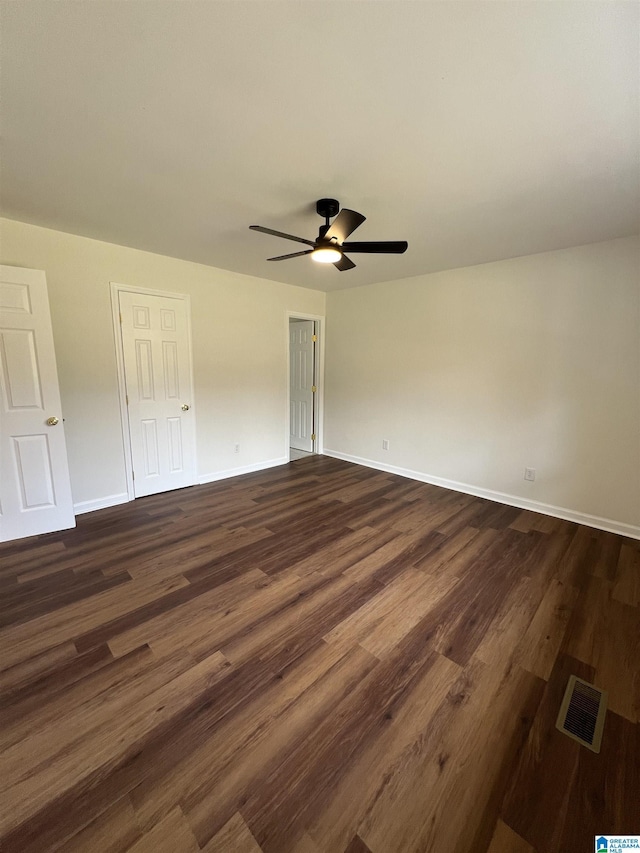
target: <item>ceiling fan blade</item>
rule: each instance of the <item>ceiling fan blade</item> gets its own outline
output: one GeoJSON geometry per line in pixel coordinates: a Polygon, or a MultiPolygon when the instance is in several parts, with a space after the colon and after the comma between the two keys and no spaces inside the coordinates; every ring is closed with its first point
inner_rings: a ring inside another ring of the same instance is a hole
{"type": "Polygon", "coordinates": [[[340,244],[365,221],[366,217],[361,214],[349,209],[343,208],[334,220],[325,234],[323,239],[328,240],[336,238],[339,244],[340,244]]]}
{"type": "Polygon", "coordinates": [[[313,246],[315,246],[315,242],[307,239],[298,237],[257,225],[252,225],[248,227],[252,230],[291,240],[313,246]]]}
{"type": "Polygon", "coordinates": [[[343,271],[355,268],[356,264],[344,255],[342,255],[341,259],[333,264],[339,271],[343,271]]]}
{"type": "Polygon", "coordinates": [[[408,241],[377,241],[375,242],[348,242],[343,244],[341,248],[346,251],[352,252],[371,253],[391,253],[402,254],[408,249],[408,241]]]}
{"type": "Polygon", "coordinates": [[[313,248],[308,250],[270,258],[266,260],[273,261],[279,261],[283,260],[302,256],[310,254],[313,252],[313,248]]]}

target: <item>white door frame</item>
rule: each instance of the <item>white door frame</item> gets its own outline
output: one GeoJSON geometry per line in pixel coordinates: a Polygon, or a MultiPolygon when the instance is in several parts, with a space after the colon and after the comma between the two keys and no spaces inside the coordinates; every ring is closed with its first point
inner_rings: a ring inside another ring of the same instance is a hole
{"type": "Polygon", "coordinates": [[[317,391],[313,396],[314,410],[314,426],[316,438],[314,445],[314,453],[323,454],[324,391],[324,352],[325,318],[324,316],[294,311],[287,311],[285,316],[286,328],[286,374],[287,378],[286,391],[285,446],[285,458],[290,462],[290,351],[289,324],[291,319],[312,320],[317,324],[316,329],[317,339],[315,351],[315,380],[317,391]]]}
{"type": "MultiPolygon", "coordinates": [[[[120,292],[129,292],[152,296],[173,298],[181,300],[185,303],[187,316],[187,332],[190,365],[191,405],[195,421],[195,403],[193,391],[194,387],[190,296],[187,294],[127,285],[110,281],[112,318],[116,355],[119,399],[127,492],[130,501],[135,499],[133,475],[133,462],[127,401],[124,356],[120,320],[119,297],[120,292]]],[[[194,455],[197,481],[197,440],[194,444],[194,455]]]]}

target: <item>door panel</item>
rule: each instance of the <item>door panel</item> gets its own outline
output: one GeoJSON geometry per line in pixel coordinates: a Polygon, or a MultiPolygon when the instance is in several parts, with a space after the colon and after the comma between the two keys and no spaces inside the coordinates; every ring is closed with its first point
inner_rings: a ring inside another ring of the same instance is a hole
{"type": "Polygon", "coordinates": [[[183,470],[182,446],[183,448],[182,440],[181,419],[177,417],[168,418],[169,465],[170,471],[175,472],[183,470]]]}
{"type": "Polygon", "coordinates": [[[12,444],[15,468],[19,472],[20,506],[23,511],[43,507],[55,507],[55,494],[52,478],[50,452],[47,435],[13,436],[12,444]]]}
{"type": "Polygon", "coordinates": [[[165,399],[178,399],[179,393],[178,358],[177,345],[176,341],[163,341],[163,361],[165,385],[165,399]]]}
{"type": "Polygon", "coordinates": [[[186,301],[178,298],[122,291],[119,295],[125,376],[127,390],[129,425],[134,475],[134,491],[136,497],[191,485],[196,481],[195,433],[191,386],[191,368],[186,301]],[[182,410],[183,403],[190,408],[182,410]]]}
{"type": "Polygon", "coordinates": [[[290,447],[311,452],[313,448],[313,393],[312,389],[314,381],[314,321],[293,321],[289,323],[290,381],[290,447]]]}
{"type": "Polygon", "coordinates": [[[41,271],[1,266],[0,271],[0,467],[0,542],[75,527],[75,520],[71,491],[45,274],[41,271]],[[49,418],[57,419],[55,423],[47,424],[49,418]]]}
{"type": "Polygon", "coordinates": [[[42,408],[42,393],[36,355],[34,330],[3,329],[1,333],[1,343],[3,355],[3,371],[7,397],[7,406],[9,411],[32,408],[42,408]]]}

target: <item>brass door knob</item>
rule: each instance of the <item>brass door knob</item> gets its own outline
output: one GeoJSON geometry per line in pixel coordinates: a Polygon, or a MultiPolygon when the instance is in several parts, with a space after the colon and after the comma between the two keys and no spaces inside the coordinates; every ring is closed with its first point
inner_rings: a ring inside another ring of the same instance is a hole
{"type": "Polygon", "coordinates": [[[181,407],[183,411],[187,411],[191,408],[190,407],[188,404],[184,403],[181,407]]]}
{"type": "Polygon", "coordinates": [[[59,419],[57,417],[53,416],[51,417],[50,417],[46,420],[46,424],[50,426],[54,426],[58,424],[59,423],[59,419]]]}

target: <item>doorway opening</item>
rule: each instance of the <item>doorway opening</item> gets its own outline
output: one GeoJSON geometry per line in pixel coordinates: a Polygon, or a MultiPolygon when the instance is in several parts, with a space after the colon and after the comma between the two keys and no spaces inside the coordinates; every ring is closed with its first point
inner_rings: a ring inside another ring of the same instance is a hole
{"type": "Polygon", "coordinates": [[[321,381],[320,340],[321,318],[302,314],[289,314],[287,320],[289,381],[288,386],[288,408],[287,429],[288,457],[290,461],[302,459],[321,452],[321,381]]]}

